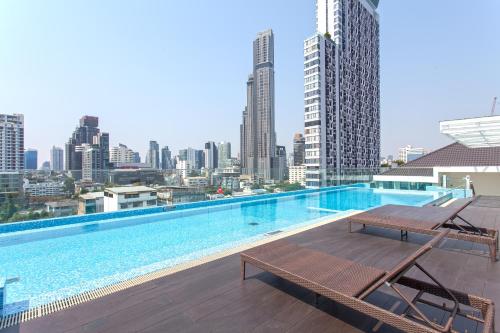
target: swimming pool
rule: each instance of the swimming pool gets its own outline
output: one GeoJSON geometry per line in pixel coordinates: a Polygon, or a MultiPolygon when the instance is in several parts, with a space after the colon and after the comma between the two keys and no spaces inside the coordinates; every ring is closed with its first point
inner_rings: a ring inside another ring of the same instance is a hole
{"type": "Polygon", "coordinates": [[[217,204],[199,204],[195,207],[150,214],[38,228],[0,233],[0,277],[19,277],[20,281],[7,286],[6,313],[13,313],[126,280],[134,277],[196,259],[243,244],[265,238],[268,234],[292,229],[316,223],[321,220],[332,218],[353,210],[362,210],[386,204],[402,204],[420,206],[438,198],[442,193],[383,190],[355,187],[349,187],[279,196],[255,197],[235,202],[228,201],[217,204]]]}

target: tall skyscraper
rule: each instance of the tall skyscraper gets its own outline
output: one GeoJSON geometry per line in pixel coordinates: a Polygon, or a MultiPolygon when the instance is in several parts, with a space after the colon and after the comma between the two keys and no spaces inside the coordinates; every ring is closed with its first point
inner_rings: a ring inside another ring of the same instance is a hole
{"type": "Polygon", "coordinates": [[[362,170],[369,172],[375,171],[379,168],[380,142],[379,39],[379,19],[377,10],[378,0],[316,0],[317,34],[305,40],[304,45],[305,108],[306,172],[306,185],[311,188],[338,183],[343,175],[362,170]]]}
{"type": "Polygon", "coordinates": [[[162,169],[165,170],[170,170],[174,169],[173,165],[171,152],[168,146],[166,146],[162,148],[161,153],[161,161],[162,169]]]}
{"type": "Polygon", "coordinates": [[[0,171],[24,171],[24,116],[21,114],[7,115],[9,114],[0,114],[0,171]]]}
{"type": "Polygon", "coordinates": [[[241,151],[246,155],[241,157],[245,173],[268,179],[272,179],[272,165],[275,154],[276,139],[275,130],[275,107],[274,84],[274,36],[272,30],[268,30],[259,33],[253,43],[253,74],[249,76],[247,83],[247,106],[243,114],[243,123],[241,127],[241,136],[244,140],[245,147],[241,151]]]}
{"type": "Polygon", "coordinates": [[[227,168],[231,167],[232,163],[231,158],[231,143],[229,142],[221,142],[218,144],[219,162],[219,168],[227,168]]]}
{"type": "Polygon", "coordinates": [[[51,170],[56,171],[62,171],[64,168],[64,152],[62,148],[60,148],[53,146],[50,151],[50,166],[51,170]]]}
{"type": "Polygon", "coordinates": [[[303,165],[305,161],[305,140],[304,136],[300,133],[296,133],[294,136],[293,143],[293,165],[296,166],[303,165]]]}
{"type": "Polygon", "coordinates": [[[37,170],[38,168],[38,153],[36,149],[26,149],[24,155],[25,163],[24,161],[25,166],[25,170],[37,170]]]}
{"type": "Polygon", "coordinates": [[[9,115],[5,114],[0,114],[0,204],[10,196],[16,196],[22,193],[23,176],[24,166],[24,116],[20,114],[9,115]]]}
{"type": "Polygon", "coordinates": [[[65,169],[72,172],[72,176],[76,179],[82,179],[82,163],[83,159],[82,155],[83,149],[82,145],[86,144],[90,145],[94,144],[94,137],[100,133],[98,126],[98,117],[90,116],[84,116],[80,119],[79,126],[74,131],[65,146],[65,169]]]}
{"type": "Polygon", "coordinates": [[[205,168],[209,169],[213,169],[218,168],[219,162],[219,153],[218,148],[215,142],[210,141],[206,143],[205,144],[204,153],[204,157],[205,161],[204,162],[205,168]]]}
{"type": "Polygon", "coordinates": [[[146,164],[149,164],[152,168],[156,169],[160,169],[160,153],[159,144],[155,141],[150,141],[149,145],[149,149],[147,154],[146,157],[146,164]]]}

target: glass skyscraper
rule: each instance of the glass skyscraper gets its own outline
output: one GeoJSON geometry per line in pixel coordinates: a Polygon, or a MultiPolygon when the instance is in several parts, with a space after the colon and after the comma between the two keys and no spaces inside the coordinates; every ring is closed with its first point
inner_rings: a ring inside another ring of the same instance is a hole
{"type": "Polygon", "coordinates": [[[34,149],[27,149],[24,154],[25,164],[25,169],[28,170],[37,170],[38,168],[38,151],[34,149]]]}

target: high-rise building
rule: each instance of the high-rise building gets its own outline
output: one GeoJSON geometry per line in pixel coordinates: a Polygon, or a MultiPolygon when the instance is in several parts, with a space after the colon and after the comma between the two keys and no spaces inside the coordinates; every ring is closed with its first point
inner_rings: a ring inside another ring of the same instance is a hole
{"type": "Polygon", "coordinates": [[[200,169],[205,167],[205,154],[203,150],[195,150],[195,167],[196,169],[200,169]]]}
{"type": "Polygon", "coordinates": [[[110,158],[109,136],[109,133],[106,133],[102,132],[97,134],[97,135],[93,137],[93,144],[98,146],[101,150],[101,156],[102,160],[101,165],[104,170],[109,168],[110,158]]]}
{"type": "Polygon", "coordinates": [[[166,146],[162,148],[161,153],[161,161],[162,169],[165,170],[170,170],[174,169],[171,152],[168,146],[166,146]]]}
{"type": "Polygon", "coordinates": [[[51,170],[56,171],[62,171],[64,168],[64,152],[62,148],[60,148],[53,146],[50,151],[50,166],[51,170]]]}
{"type": "Polygon", "coordinates": [[[377,11],[378,0],[317,0],[316,35],[304,41],[305,129],[306,151],[305,162],[307,166],[306,183],[307,187],[316,187],[338,183],[342,175],[360,171],[375,172],[379,168],[380,148],[379,34],[379,17],[377,11]]]}
{"type": "Polygon", "coordinates": [[[198,150],[191,148],[186,148],[188,149],[183,149],[179,150],[179,161],[188,161],[188,163],[191,169],[200,169],[205,166],[205,160],[204,151],[202,150],[198,150]]]}
{"type": "Polygon", "coordinates": [[[5,114],[0,114],[0,171],[24,171],[24,116],[20,114],[9,115],[5,114]]]}
{"type": "Polygon", "coordinates": [[[187,149],[181,149],[179,150],[178,159],[180,161],[186,161],[187,159],[188,153],[188,149],[191,149],[189,148],[187,149]]]}
{"type": "Polygon", "coordinates": [[[304,165],[299,165],[297,166],[291,166],[288,168],[289,174],[289,183],[291,184],[295,184],[297,183],[303,186],[305,186],[305,182],[306,166],[304,165]]]}
{"type": "Polygon", "coordinates": [[[24,116],[20,114],[9,115],[5,114],[0,114],[0,203],[10,196],[16,196],[22,193],[24,162],[24,116]]]}
{"type": "Polygon", "coordinates": [[[134,163],[134,154],[133,150],[129,148],[125,145],[120,143],[118,147],[112,147],[110,151],[110,163],[134,163]]]}
{"type": "Polygon", "coordinates": [[[140,154],[139,152],[133,152],[133,163],[141,163],[141,159],[140,154]]]}
{"type": "Polygon", "coordinates": [[[273,159],[272,169],[273,175],[273,179],[277,181],[282,182],[287,176],[287,157],[286,150],[285,146],[276,146],[276,149],[275,156],[273,159]]]}
{"type": "Polygon", "coordinates": [[[88,181],[103,182],[104,180],[103,151],[98,144],[82,144],[82,179],[88,181]]]}
{"type": "Polygon", "coordinates": [[[51,170],[51,166],[50,161],[44,161],[41,166],[41,170],[45,171],[49,171],[51,170]]]}
{"type": "Polygon", "coordinates": [[[231,143],[229,142],[221,142],[218,144],[219,162],[219,168],[228,168],[232,166],[231,153],[231,143]]]}
{"type": "Polygon", "coordinates": [[[152,168],[156,169],[160,169],[160,153],[159,144],[155,141],[150,141],[149,145],[149,149],[146,156],[146,164],[150,165],[152,168]]]}
{"type": "Polygon", "coordinates": [[[213,169],[218,168],[219,164],[219,153],[218,148],[215,142],[210,141],[206,143],[205,144],[204,153],[204,157],[205,161],[204,162],[205,168],[209,169],[213,169]]]}
{"type": "Polygon", "coordinates": [[[36,149],[26,149],[24,155],[25,163],[24,161],[25,166],[25,170],[37,170],[38,168],[38,153],[36,149]]]}
{"type": "Polygon", "coordinates": [[[293,143],[293,165],[296,166],[303,165],[305,162],[305,140],[304,136],[300,133],[296,133],[294,136],[293,143]]]}
{"type": "Polygon", "coordinates": [[[259,33],[253,43],[253,73],[249,77],[247,84],[247,105],[243,115],[243,120],[240,137],[244,139],[242,153],[246,154],[241,156],[243,166],[245,174],[255,175],[264,179],[272,179],[272,165],[275,154],[276,139],[275,128],[274,64],[274,36],[272,30],[267,30],[259,33]]]}
{"type": "MultiPolygon", "coordinates": [[[[76,179],[82,179],[82,155],[83,149],[81,146],[85,144],[92,145],[94,142],[94,137],[100,133],[98,126],[98,117],[90,116],[84,116],[80,119],[79,126],[74,131],[65,146],[65,169],[71,172],[72,176],[76,179]]],[[[109,136],[108,138],[108,149],[109,147],[109,136]]]]}

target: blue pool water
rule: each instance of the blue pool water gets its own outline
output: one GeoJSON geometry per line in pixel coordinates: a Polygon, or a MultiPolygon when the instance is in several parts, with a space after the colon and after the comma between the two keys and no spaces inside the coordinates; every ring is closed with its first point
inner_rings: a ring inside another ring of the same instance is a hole
{"type": "Polygon", "coordinates": [[[255,197],[247,201],[142,215],[10,232],[0,233],[0,277],[19,277],[20,281],[7,286],[7,312],[13,312],[36,306],[128,279],[143,274],[171,266],[265,237],[267,233],[299,227],[354,210],[362,210],[386,204],[402,204],[420,206],[438,198],[440,194],[431,192],[420,192],[376,190],[365,188],[345,188],[319,192],[262,199],[255,197]]]}

